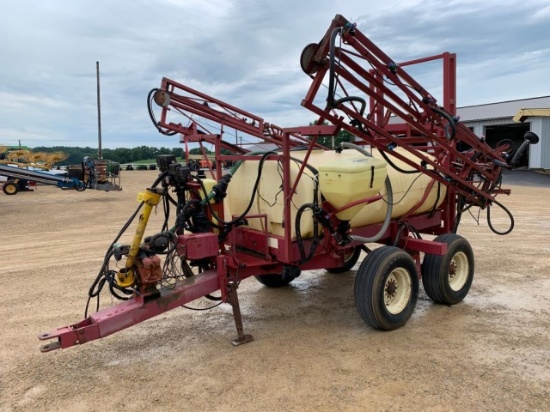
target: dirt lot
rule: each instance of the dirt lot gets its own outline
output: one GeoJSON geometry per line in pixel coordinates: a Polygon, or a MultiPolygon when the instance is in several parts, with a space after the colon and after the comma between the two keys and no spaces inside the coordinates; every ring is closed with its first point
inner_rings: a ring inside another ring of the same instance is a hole
{"type": "MultiPolygon", "coordinates": [[[[145,410],[174,411],[340,411],[389,410],[393,411],[550,410],[550,393],[550,176],[543,176],[534,188],[518,177],[511,197],[501,199],[516,216],[516,229],[508,236],[496,236],[488,229],[483,212],[480,226],[468,215],[459,232],[470,241],[476,254],[476,276],[471,292],[463,303],[453,307],[432,304],[422,290],[415,313],[404,329],[383,333],[369,329],[357,315],[353,300],[354,270],[337,276],[320,271],[303,273],[290,287],[280,290],[267,289],[253,279],[244,280],[239,290],[246,331],[254,335],[255,342],[235,348],[229,344],[235,333],[229,304],[202,313],[179,309],[99,341],[41,355],[37,334],[81,320],[88,289],[99,268],[105,250],[136,206],[136,192],[149,185],[157,174],[152,171],[135,171],[122,174],[123,192],[63,191],[51,186],[11,196],[0,193],[1,234],[0,257],[4,269],[1,274],[0,411],[60,410],[69,411],[145,410]]],[[[503,215],[494,216],[501,229],[507,225],[503,215]]],[[[101,306],[116,303],[106,296],[101,306]]]]}

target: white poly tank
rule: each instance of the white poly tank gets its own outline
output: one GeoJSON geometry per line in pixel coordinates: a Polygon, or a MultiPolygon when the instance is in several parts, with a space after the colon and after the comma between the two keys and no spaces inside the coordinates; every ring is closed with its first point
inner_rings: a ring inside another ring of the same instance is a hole
{"type": "MultiPolygon", "coordinates": [[[[318,150],[312,151],[303,174],[293,196],[291,206],[291,219],[294,226],[297,209],[305,203],[313,203],[315,194],[315,183],[318,178],[320,182],[319,203],[324,181],[328,176],[320,176],[323,172],[340,174],[338,179],[353,179],[342,183],[346,188],[344,192],[353,191],[343,198],[348,202],[375,195],[374,188],[386,199],[384,180],[387,173],[392,184],[393,198],[392,218],[396,218],[404,215],[421,201],[432,179],[426,173],[402,174],[387,164],[385,173],[380,173],[379,166],[385,164],[377,150],[373,150],[374,159],[369,159],[354,149],[346,149],[341,152],[318,150]],[[358,162],[358,157],[365,157],[368,162],[358,162]],[[366,176],[357,177],[359,172],[368,172],[366,176]],[[368,173],[374,167],[374,180],[368,173]],[[338,163],[342,165],[339,173],[338,163]]],[[[265,160],[256,196],[248,215],[267,214],[267,229],[263,219],[255,218],[247,219],[248,227],[280,236],[284,236],[284,198],[282,190],[282,165],[277,161],[265,160]]],[[[227,191],[227,196],[224,201],[226,220],[241,214],[249,204],[258,172],[258,160],[251,160],[243,162],[235,172],[227,191]]],[[[379,200],[363,207],[356,207],[351,215],[344,213],[337,216],[342,219],[351,219],[351,227],[357,227],[384,222],[388,203],[379,200]]],[[[431,189],[426,199],[413,214],[420,214],[440,205],[445,197],[446,187],[441,185],[438,197],[438,182],[431,189]]],[[[307,152],[306,150],[291,151],[291,186],[293,185],[302,162],[307,152]]],[[[313,232],[312,210],[306,210],[302,215],[300,228],[303,239],[312,236],[313,232]]],[[[421,160],[404,150],[397,147],[396,151],[419,164],[421,160]]],[[[392,156],[390,160],[401,169],[410,170],[410,166],[392,156]]],[[[325,189],[327,199],[338,199],[340,195],[332,193],[332,189],[325,189]]],[[[343,206],[333,204],[337,201],[332,200],[331,204],[337,208],[343,206]]],[[[292,230],[294,240],[296,230],[292,230]]]]}

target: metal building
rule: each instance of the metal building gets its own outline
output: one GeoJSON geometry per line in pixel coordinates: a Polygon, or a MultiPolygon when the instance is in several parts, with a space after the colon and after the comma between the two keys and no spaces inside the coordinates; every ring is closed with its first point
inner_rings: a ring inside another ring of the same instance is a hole
{"type": "Polygon", "coordinates": [[[512,140],[517,149],[523,140],[523,136],[526,131],[531,131],[537,134],[540,138],[539,144],[530,146],[529,151],[521,161],[520,166],[536,169],[550,169],[550,96],[540,97],[461,107],[457,108],[457,113],[460,117],[460,121],[471,129],[477,135],[486,139],[489,145],[495,147],[504,139],[512,140]]]}

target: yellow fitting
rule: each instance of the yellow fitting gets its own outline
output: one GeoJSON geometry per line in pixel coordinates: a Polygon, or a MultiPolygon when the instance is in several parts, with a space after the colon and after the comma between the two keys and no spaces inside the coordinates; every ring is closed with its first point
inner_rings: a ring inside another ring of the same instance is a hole
{"type": "Polygon", "coordinates": [[[151,213],[153,209],[160,201],[161,195],[156,193],[153,189],[148,189],[144,192],[139,192],[137,200],[144,203],[143,211],[140,216],[139,220],[126,260],[125,267],[118,272],[116,276],[116,282],[121,287],[129,287],[133,285],[135,281],[134,264],[136,258],[139,252],[139,248],[151,213]]]}
{"type": "Polygon", "coordinates": [[[161,195],[154,192],[150,189],[147,189],[147,191],[138,193],[137,201],[140,202],[144,202],[146,205],[151,206],[156,206],[160,202],[161,196],[161,195]]]}
{"type": "Polygon", "coordinates": [[[116,277],[116,282],[118,286],[126,288],[132,286],[134,282],[134,273],[133,269],[122,268],[117,274],[116,277]]]}

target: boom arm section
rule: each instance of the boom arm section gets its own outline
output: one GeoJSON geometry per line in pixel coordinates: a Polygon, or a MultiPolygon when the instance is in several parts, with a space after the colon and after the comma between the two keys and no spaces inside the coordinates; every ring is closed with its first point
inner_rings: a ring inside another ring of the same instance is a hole
{"type": "MultiPolygon", "coordinates": [[[[224,148],[234,153],[242,154],[250,151],[239,146],[230,143],[225,139],[221,139],[222,135],[233,130],[282,147],[285,134],[283,128],[271,123],[266,122],[262,118],[184,85],[164,77],[160,88],[151,90],[148,100],[149,115],[159,132],[168,135],[174,135],[178,133],[184,136],[181,142],[200,142],[219,143],[224,148]],[[189,120],[188,126],[172,121],[172,112],[176,112],[189,120]],[[153,101],[162,109],[157,121],[153,108],[153,101]]],[[[291,135],[289,142],[290,147],[311,143],[306,137],[297,133],[291,135]]]]}
{"type": "Polygon", "coordinates": [[[493,201],[496,194],[505,192],[498,187],[502,168],[510,168],[510,160],[502,156],[507,147],[498,147],[493,149],[457,120],[455,113],[455,55],[448,53],[399,65],[341,15],[336,15],[325,35],[319,43],[306,46],[301,57],[301,68],[312,77],[313,81],[302,105],[318,115],[320,121],[327,120],[357,136],[362,142],[379,150],[391,166],[391,156],[402,160],[411,167],[410,172],[426,173],[441,183],[453,187],[468,203],[483,207],[493,201]],[[402,68],[407,65],[442,58],[444,65],[444,106],[439,106],[435,98],[430,94],[402,68]],[[421,159],[421,164],[416,164],[399,153],[392,151],[396,147],[401,147],[421,159]],[[328,94],[325,99],[318,98],[323,82],[328,76],[328,94]],[[467,151],[459,151],[460,147],[469,147],[467,151]]]}

